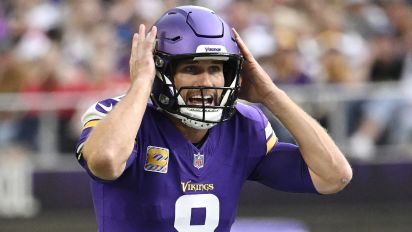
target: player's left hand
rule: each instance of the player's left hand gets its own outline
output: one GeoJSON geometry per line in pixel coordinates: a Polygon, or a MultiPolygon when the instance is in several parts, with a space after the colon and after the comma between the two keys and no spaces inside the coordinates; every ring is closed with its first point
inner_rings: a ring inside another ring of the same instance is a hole
{"type": "Polygon", "coordinates": [[[260,103],[264,104],[267,99],[277,88],[267,73],[263,69],[253,56],[252,54],[238,34],[234,28],[232,30],[235,36],[235,39],[242,54],[244,58],[244,60],[241,74],[242,78],[241,87],[239,97],[250,102],[256,103],[260,103]]]}

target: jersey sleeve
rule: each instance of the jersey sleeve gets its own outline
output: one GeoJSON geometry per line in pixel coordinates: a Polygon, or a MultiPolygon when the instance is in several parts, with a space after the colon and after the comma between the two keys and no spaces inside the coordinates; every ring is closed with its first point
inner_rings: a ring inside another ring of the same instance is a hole
{"type": "MultiPolygon", "coordinates": [[[[94,176],[90,171],[87,165],[86,161],[83,157],[82,152],[83,146],[85,142],[90,134],[93,128],[114,108],[117,103],[121,100],[122,96],[119,97],[111,98],[100,101],[94,104],[90,107],[88,109],[83,115],[81,120],[82,122],[83,128],[81,133],[77,144],[75,154],[76,152],[76,157],[81,166],[86,169],[86,170],[91,177],[96,180],[101,180],[94,176]]],[[[136,144],[132,153],[126,163],[126,168],[128,168],[133,162],[136,156],[136,144]]]]}
{"type": "Polygon", "coordinates": [[[251,177],[251,179],[255,180],[265,185],[278,190],[290,192],[296,192],[317,193],[310,176],[308,168],[297,146],[293,144],[277,142],[275,147],[264,156],[258,164],[251,177]]]}
{"type": "Polygon", "coordinates": [[[288,143],[279,142],[275,133],[266,117],[260,112],[262,117],[261,122],[261,129],[265,135],[265,144],[266,146],[265,153],[256,165],[252,173],[247,179],[257,181],[267,186],[281,191],[294,192],[300,192],[317,193],[316,189],[315,189],[310,176],[308,168],[301,154],[299,149],[296,145],[288,143]]]}

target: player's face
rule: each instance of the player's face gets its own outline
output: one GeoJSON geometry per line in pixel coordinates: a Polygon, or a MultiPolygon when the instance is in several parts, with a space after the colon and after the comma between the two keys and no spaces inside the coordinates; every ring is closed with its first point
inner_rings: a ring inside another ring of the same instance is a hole
{"type": "MultiPolygon", "coordinates": [[[[174,79],[175,86],[178,90],[182,87],[224,87],[223,62],[214,60],[201,60],[197,61],[185,61],[181,62],[177,65],[175,74],[174,79]]],[[[204,101],[205,106],[213,106],[217,105],[223,90],[207,89],[203,90],[203,98],[200,90],[194,89],[183,89],[180,94],[184,100],[187,105],[202,105],[204,101]]]]}

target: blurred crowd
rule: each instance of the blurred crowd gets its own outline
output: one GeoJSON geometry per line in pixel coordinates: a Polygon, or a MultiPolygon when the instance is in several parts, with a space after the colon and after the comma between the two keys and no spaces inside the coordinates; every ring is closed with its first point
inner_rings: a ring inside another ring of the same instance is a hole
{"type": "MultiPolygon", "coordinates": [[[[406,93],[412,88],[412,1],[404,0],[211,0],[148,0],[1,0],[0,5],[0,93],[76,93],[73,108],[59,109],[56,131],[58,151],[64,153],[72,153],[78,134],[73,128],[73,119],[78,125],[78,104],[85,103],[83,93],[106,91],[126,91],[128,82],[128,63],[132,36],[139,24],[144,23],[150,26],[166,10],[178,5],[189,4],[205,6],[214,10],[238,30],[255,56],[277,84],[298,86],[318,84],[336,84],[350,87],[365,83],[384,82],[398,83],[406,93]]],[[[406,120],[412,107],[406,107],[411,103],[395,99],[371,99],[350,103],[348,114],[357,114],[359,119],[352,123],[347,133],[352,155],[362,158],[370,158],[376,144],[398,141],[407,142],[411,139],[412,124],[406,120]],[[396,132],[389,133],[388,127],[397,128],[396,132]],[[399,121],[402,125],[392,125],[399,121]]],[[[5,149],[8,144],[18,144],[31,151],[37,151],[39,144],[37,137],[40,113],[34,109],[23,112],[0,111],[0,150],[5,149]]],[[[278,135],[283,136],[280,125],[278,135]]],[[[28,96],[27,102],[34,101],[28,96]]]]}
{"type": "MultiPolygon", "coordinates": [[[[32,216],[38,212],[40,205],[33,195],[31,184],[33,167],[29,154],[56,153],[72,154],[81,127],[79,115],[105,91],[111,96],[126,91],[128,86],[128,63],[132,36],[141,22],[149,26],[166,10],[176,6],[189,4],[209,7],[217,12],[239,32],[255,56],[277,85],[302,89],[303,96],[309,98],[304,90],[308,86],[343,86],[348,89],[371,83],[382,83],[395,84],[395,91],[406,96],[402,98],[360,98],[345,103],[346,120],[337,123],[347,124],[345,151],[354,159],[373,160],[377,144],[406,144],[412,142],[412,89],[412,0],[161,0],[0,0],[0,216],[32,216]],[[16,109],[17,101],[25,102],[25,109],[16,109]],[[56,149],[47,149],[47,143],[56,149]]],[[[315,117],[327,127],[330,115],[321,113],[334,110],[319,102],[312,107],[316,109],[315,117]]],[[[273,117],[272,122],[281,140],[294,140],[273,117]]],[[[388,97],[386,85],[377,90],[388,97]]]]}

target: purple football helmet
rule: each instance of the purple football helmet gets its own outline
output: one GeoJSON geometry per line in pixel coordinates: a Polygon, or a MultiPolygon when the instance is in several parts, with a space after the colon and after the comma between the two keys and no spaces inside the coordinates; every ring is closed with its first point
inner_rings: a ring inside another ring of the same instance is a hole
{"type": "Polygon", "coordinates": [[[239,89],[239,74],[243,60],[236,42],[229,26],[218,16],[211,10],[203,7],[193,6],[181,6],[168,11],[154,24],[158,28],[157,39],[154,55],[156,70],[156,75],[151,94],[152,102],[158,107],[172,115],[182,120],[183,123],[191,127],[199,129],[205,129],[210,128],[218,123],[229,119],[235,112],[235,107],[239,89]],[[190,86],[185,86],[179,89],[176,89],[173,78],[173,71],[179,61],[186,61],[188,60],[216,60],[223,61],[223,70],[225,81],[224,87],[190,86]],[[205,101],[200,105],[187,105],[179,93],[184,89],[193,89],[198,90],[203,98],[205,90],[212,89],[222,90],[222,93],[215,106],[205,105],[205,101]]]}

